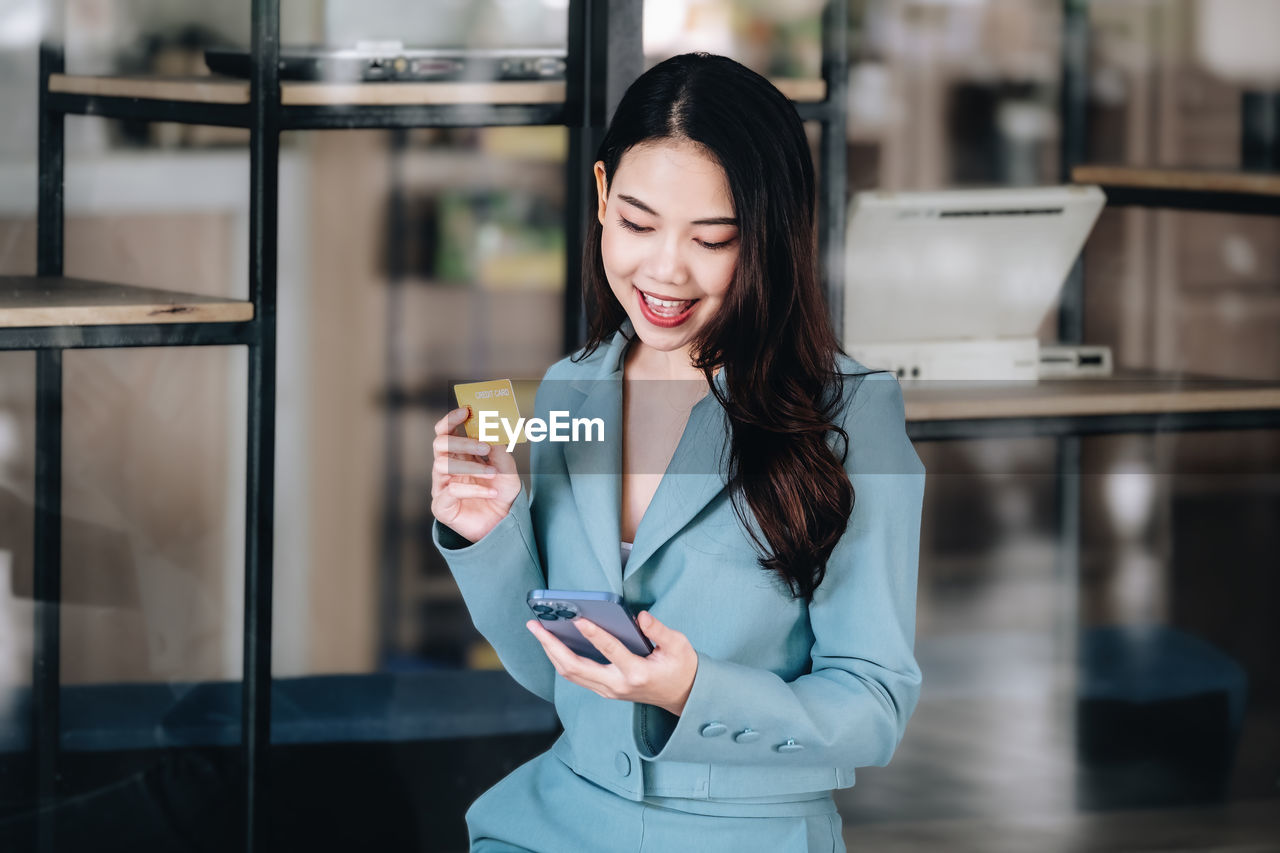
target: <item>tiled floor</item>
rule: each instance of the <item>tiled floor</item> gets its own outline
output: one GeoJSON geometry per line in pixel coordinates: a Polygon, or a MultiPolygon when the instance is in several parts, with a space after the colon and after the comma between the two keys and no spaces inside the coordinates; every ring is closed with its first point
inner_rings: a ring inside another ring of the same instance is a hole
{"type": "Polygon", "coordinates": [[[836,792],[849,851],[957,851],[1057,853],[1061,851],[1280,851],[1280,793],[1275,744],[1280,732],[1280,714],[1251,710],[1246,719],[1225,803],[1086,812],[1078,806],[1082,795],[1106,802],[1110,791],[1084,788],[1092,777],[1083,774],[1075,750],[1074,690],[1069,669],[1055,663],[1054,642],[1045,634],[1007,631],[923,639],[917,648],[926,684],[925,694],[889,767],[860,769],[856,787],[836,792]]]}
{"type": "Polygon", "coordinates": [[[1115,851],[1220,851],[1224,853],[1257,853],[1280,850],[1280,798],[1232,803],[1224,806],[1079,814],[1019,816],[1015,803],[1010,803],[1006,814],[999,816],[846,825],[844,837],[849,852],[902,853],[921,851],[945,851],[949,853],[1096,853],[1115,851]]]}

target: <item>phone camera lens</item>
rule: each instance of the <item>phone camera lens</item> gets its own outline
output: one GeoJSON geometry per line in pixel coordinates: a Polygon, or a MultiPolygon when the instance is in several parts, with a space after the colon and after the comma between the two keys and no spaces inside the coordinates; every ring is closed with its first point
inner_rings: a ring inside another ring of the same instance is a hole
{"type": "Polygon", "coordinates": [[[547,611],[545,612],[538,612],[537,615],[540,620],[551,621],[555,621],[560,617],[554,612],[547,611]]]}
{"type": "Polygon", "coordinates": [[[535,612],[539,614],[543,614],[552,612],[553,608],[546,605],[540,605],[536,605],[532,608],[535,612]]]}
{"type": "Polygon", "coordinates": [[[564,609],[556,611],[556,615],[561,618],[568,619],[572,619],[577,615],[575,611],[571,610],[564,609]]]}

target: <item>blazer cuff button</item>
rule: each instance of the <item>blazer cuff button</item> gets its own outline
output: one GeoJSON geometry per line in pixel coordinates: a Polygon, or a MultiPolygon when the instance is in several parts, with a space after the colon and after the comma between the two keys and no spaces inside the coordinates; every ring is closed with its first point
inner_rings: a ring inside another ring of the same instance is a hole
{"type": "Polygon", "coordinates": [[[748,727],[737,733],[734,737],[735,741],[743,744],[755,742],[760,739],[760,733],[748,727]]]}
{"type": "Polygon", "coordinates": [[[775,746],[775,750],[780,753],[791,753],[800,751],[804,748],[801,744],[795,743],[792,738],[788,738],[786,742],[775,746]]]}
{"type": "Polygon", "coordinates": [[[726,726],[720,722],[714,721],[701,726],[700,733],[703,737],[714,737],[723,734],[728,730],[726,726]]]}

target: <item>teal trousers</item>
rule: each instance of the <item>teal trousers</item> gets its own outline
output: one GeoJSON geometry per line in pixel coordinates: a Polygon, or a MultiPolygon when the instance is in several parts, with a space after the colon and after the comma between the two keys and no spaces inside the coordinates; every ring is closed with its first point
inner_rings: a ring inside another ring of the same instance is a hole
{"type": "Polygon", "coordinates": [[[754,817],[707,815],[626,799],[574,773],[567,765],[549,751],[522,765],[474,801],[466,815],[472,853],[508,851],[619,853],[721,853],[846,853],[841,834],[841,820],[832,802],[829,813],[798,816],[777,815],[754,817]]]}

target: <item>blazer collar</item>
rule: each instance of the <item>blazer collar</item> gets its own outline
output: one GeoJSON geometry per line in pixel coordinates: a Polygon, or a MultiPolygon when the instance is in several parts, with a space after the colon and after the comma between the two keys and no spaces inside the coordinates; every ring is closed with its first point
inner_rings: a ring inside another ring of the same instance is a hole
{"type": "MultiPolygon", "coordinates": [[[[620,546],[623,374],[623,360],[635,329],[626,318],[605,349],[597,371],[588,371],[570,384],[581,395],[573,409],[572,417],[601,418],[605,425],[605,442],[566,442],[564,456],[572,493],[592,550],[613,593],[622,594],[622,584],[726,487],[728,480],[729,423],[722,407],[710,391],[692,407],[689,419],[672,458],[639,526],[624,574],[621,564],[620,546]]],[[[715,384],[725,391],[725,368],[714,377],[715,384]]]]}

